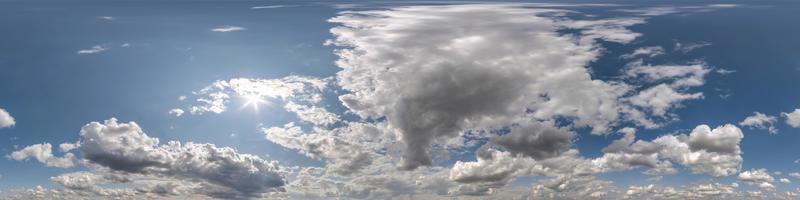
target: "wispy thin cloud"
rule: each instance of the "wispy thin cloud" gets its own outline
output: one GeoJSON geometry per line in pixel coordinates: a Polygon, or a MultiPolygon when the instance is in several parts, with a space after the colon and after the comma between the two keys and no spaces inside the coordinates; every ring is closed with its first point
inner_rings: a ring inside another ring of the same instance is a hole
{"type": "Polygon", "coordinates": [[[247,29],[243,27],[233,26],[222,26],[220,27],[216,27],[218,28],[211,29],[211,31],[216,32],[229,32],[242,31],[247,29]]]}
{"type": "Polygon", "coordinates": [[[279,8],[290,7],[294,7],[294,5],[270,5],[268,6],[256,6],[249,8],[252,9],[256,10],[259,9],[270,9],[279,8]]]}
{"type": "Polygon", "coordinates": [[[108,16],[100,16],[96,17],[99,19],[106,20],[112,21],[110,20],[114,20],[118,19],[116,17],[108,16]]]}
{"type": "Polygon", "coordinates": [[[92,54],[102,52],[107,50],[109,49],[101,45],[96,45],[88,49],[84,49],[77,51],[77,54],[92,54]]]}

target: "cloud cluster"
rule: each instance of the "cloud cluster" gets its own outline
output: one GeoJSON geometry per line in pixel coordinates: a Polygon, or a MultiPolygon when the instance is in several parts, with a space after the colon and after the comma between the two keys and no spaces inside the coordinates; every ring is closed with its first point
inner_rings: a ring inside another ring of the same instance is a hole
{"type": "MultiPolygon", "coordinates": [[[[76,144],[65,143],[60,146],[63,151],[79,150],[83,164],[93,170],[89,172],[80,172],[54,177],[51,180],[64,186],[69,189],[91,191],[96,194],[106,190],[97,186],[98,184],[131,182],[132,177],[164,179],[170,181],[192,181],[200,184],[199,189],[209,196],[224,197],[243,197],[258,196],[281,190],[286,181],[286,171],[274,161],[266,161],[254,155],[242,154],[229,147],[217,147],[213,144],[181,143],[173,140],[165,144],[160,144],[159,139],[146,135],[136,122],[120,123],[115,117],[102,122],[92,122],[81,128],[80,138],[76,144]],[[105,173],[102,176],[96,173],[105,173]]],[[[24,160],[30,157],[52,167],[74,167],[77,159],[72,153],[66,153],[63,158],[53,157],[50,143],[31,145],[8,156],[16,160],[24,160]]]]}
{"type": "Polygon", "coordinates": [[[742,181],[749,184],[756,184],[759,188],[767,190],[774,190],[775,186],[772,183],[776,180],[767,170],[762,168],[763,169],[755,169],[741,172],[738,176],[738,180],[742,181]]]}
{"type": "Polygon", "coordinates": [[[634,87],[625,83],[592,79],[587,64],[597,58],[600,53],[596,40],[624,43],[631,41],[640,35],[625,28],[643,22],[641,18],[623,18],[588,20],[570,20],[541,17],[558,11],[543,9],[532,9],[502,5],[419,6],[397,8],[381,11],[348,12],[329,20],[342,25],[331,30],[335,38],[327,43],[345,48],[336,51],[340,58],[336,64],[343,69],[337,75],[338,85],[350,92],[339,97],[346,107],[363,118],[376,119],[385,117],[391,128],[396,130],[405,146],[402,167],[409,169],[431,164],[429,146],[456,137],[467,130],[503,127],[530,118],[545,120],[561,118],[570,119],[572,127],[591,127],[595,134],[604,134],[624,116],[648,127],[657,127],[657,123],[647,119],[641,108],[661,116],[682,101],[701,98],[701,93],[681,93],[686,87],[701,85],[707,70],[700,64],[678,68],[678,66],[645,66],[633,67],[629,74],[644,75],[648,80],[666,78],[679,79],[671,84],[647,89],[631,97],[626,97],[634,87]],[[556,32],[561,29],[579,30],[578,35],[562,35],[556,32]]]}
{"type": "MultiPolygon", "coordinates": [[[[238,78],[217,81],[180,100],[191,105],[168,111],[170,115],[219,113],[226,112],[231,103],[240,100],[248,105],[279,105],[298,119],[278,126],[262,126],[264,137],[271,142],[323,162],[324,166],[288,167],[228,148],[207,144],[168,142],[149,136],[134,122],[122,123],[113,118],[84,125],[77,142],[59,145],[65,158],[53,157],[50,143],[32,145],[16,153],[20,160],[33,158],[48,165],[67,159],[85,166],[89,171],[68,173],[51,178],[52,182],[64,186],[65,190],[31,189],[28,194],[45,198],[61,193],[67,195],[97,195],[112,198],[123,198],[138,195],[169,198],[178,195],[201,198],[242,198],[257,197],[295,199],[359,198],[364,199],[459,197],[465,195],[487,195],[475,198],[528,197],[538,199],[651,199],[724,197],[741,195],[733,191],[736,186],[716,183],[683,188],[632,186],[626,190],[617,189],[613,182],[599,179],[595,174],[641,169],[647,174],[659,177],[684,170],[720,177],[736,174],[742,165],[742,130],[730,124],[713,128],[701,124],[688,133],[662,135],[652,140],[637,140],[635,127],[657,128],[679,118],[672,112],[690,100],[703,99],[703,93],[692,90],[705,84],[705,77],[713,68],[701,61],[664,65],[634,60],[620,71],[616,78],[606,80],[595,77],[589,65],[605,52],[600,41],[629,44],[641,35],[627,28],[645,22],[646,12],[634,17],[570,19],[564,16],[576,13],[568,10],[531,8],[531,4],[474,4],[468,5],[406,6],[378,10],[346,11],[329,20],[337,25],[330,30],[334,37],[326,43],[336,47],[337,65],[342,69],[335,77],[321,78],[294,75],[276,79],[238,78]],[[608,134],[618,129],[624,135],[603,149],[597,157],[584,157],[575,146],[579,130],[587,130],[596,136],[608,134]],[[530,192],[510,189],[506,186],[524,176],[541,176],[530,192]],[[329,111],[327,98],[336,95],[347,110],[341,114],[329,111]],[[129,185],[123,188],[103,187],[110,184],[129,185]],[[68,152],[78,150],[80,159],[68,152]]],[[[643,47],[622,58],[626,59],[647,58],[667,53],[660,47],[643,47]]],[[[240,27],[221,27],[211,31],[224,32],[244,30],[240,27]]],[[[757,122],[742,122],[742,126],[756,126],[757,122]]]]}

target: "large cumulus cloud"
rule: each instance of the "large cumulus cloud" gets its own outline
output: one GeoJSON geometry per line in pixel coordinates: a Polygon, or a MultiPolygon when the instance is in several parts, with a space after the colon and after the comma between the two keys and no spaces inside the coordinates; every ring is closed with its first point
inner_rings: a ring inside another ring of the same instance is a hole
{"type": "Polygon", "coordinates": [[[328,43],[346,48],[336,50],[340,58],[336,64],[343,69],[337,75],[338,84],[350,93],[339,97],[346,107],[365,118],[385,118],[399,134],[406,147],[402,166],[408,169],[431,164],[429,150],[432,143],[457,136],[465,130],[476,128],[508,125],[528,111],[536,119],[549,119],[560,115],[572,119],[575,126],[589,126],[596,133],[603,132],[621,116],[617,98],[628,90],[626,85],[593,80],[585,65],[596,58],[599,52],[592,40],[603,39],[618,42],[628,42],[637,36],[623,27],[642,22],[636,19],[619,19],[595,21],[561,21],[539,16],[553,10],[528,9],[511,5],[459,5],[455,6],[425,6],[401,7],[383,11],[346,12],[330,20],[341,25],[330,30],[336,37],[328,43]],[[561,27],[584,30],[579,38],[556,33],[561,27]]]}

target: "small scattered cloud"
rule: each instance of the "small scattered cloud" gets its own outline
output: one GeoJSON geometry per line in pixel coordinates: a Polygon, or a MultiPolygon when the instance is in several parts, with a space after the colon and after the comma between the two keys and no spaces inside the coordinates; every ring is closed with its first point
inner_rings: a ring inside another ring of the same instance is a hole
{"type": "Polygon", "coordinates": [[[84,49],[77,51],[77,54],[93,54],[98,53],[109,50],[109,48],[107,48],[102,45],[96,45],[88,49],[84,49]]]}
{"type": "Polygon", "coordinates": [[[711,45],[711,43],[710,42],[700,41],[701,42],[684,43],[676,42],[674,46],[673,51],[684,53],[684,54],[703,47],[711,45]]]}
{"type": "Polygon", "coordinates": [[[176,117],[180,117],[184,112],[185,111],[179,108],[175,108],[171,110],[168,113],[171,115],[175,115],[176,117]]]}
{"type": "Polygon", "coordinates": [[[237,26],[222,26],[217,28],[211,29],[211,31],[216,32],[230,32],[241,31],[246,30],[246,28],[237,26]]]}
{"type": "Polygon", "coordinates": [[[724,75],[731,74],[736,72],[736,70],[730,70],[722,68],[720,68],[715,71],[715,72],[719,74],[724,75]]]}
{"type": "Polygon", "coordinates": [[[117,19],[116,17],[108,16],[99,16],[96,18],[104,20],[112,21],[117,19]]]}
{"type": "Polygon", "coordinates": [[[7,128],[15,125],[16,121],[15,120],[7,111],[2,108],[0,108],[0,128],[7,128]]]}
{"type": "Polygon", "coordinates": [[[760,129],[768,129],[769,132],[774,134],[778,132],[778,129],[774,127],[774,123],[778,122],[777,121],[777,118],[773,116],[766,115],[762,113],[758,112],[756,112],[751,116],[746,117],[742,122],[739,123],[740,127],[741,126],[760,129]]]}

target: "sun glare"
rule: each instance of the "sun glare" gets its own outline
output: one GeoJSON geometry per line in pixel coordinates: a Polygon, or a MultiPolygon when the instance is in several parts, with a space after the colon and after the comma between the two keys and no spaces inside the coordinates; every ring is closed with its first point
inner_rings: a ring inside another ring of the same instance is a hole
{"type": "Polygon", "coordinates": [[[265,104],[266,102],[267,101],[263,100],[261,96],[253,94],[254,95],[247,95],[241,96],[244,98],[245,102],[242,107],[244,108],[245,107],[252,106],[255,111],[258,112],[259,106],[261,104],[265,104]]]}

